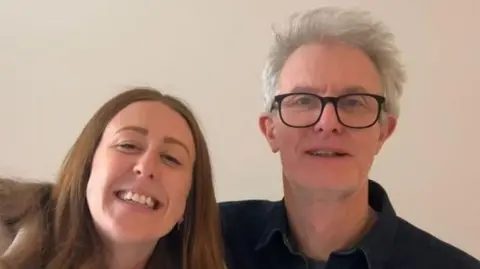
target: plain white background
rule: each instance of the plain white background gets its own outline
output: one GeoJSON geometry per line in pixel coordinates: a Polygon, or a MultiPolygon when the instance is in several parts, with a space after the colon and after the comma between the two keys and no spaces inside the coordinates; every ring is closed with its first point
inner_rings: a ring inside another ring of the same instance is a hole
{"type": "Polygon", "coordinates": [[[1,133],[0,175],[52,180],[65,154],[88,119],[107,99],[129,86],[149,85],[186,99],[197,113],[205,130],[212,153],[218,200],[233,200],[251,198],[277,199],[281,197],[280,167],[277,157],[271,154],[257,127],[257,117],[262,108],[260,74],[268,47],[272,41],[271,26],[292,12],[324,5],[359,6],[372,11],[376,17],[386,22],[395,34],[407,68],[409,78],[402,104],[402,112],[397,132],[377,159],[370,177],[386,187],[398,213],[418,226],[480,258],[480,166],[478,154],[480,149],[478,120],[480,93],[480,29],[480,0],[343,1],[207,0],[202,1],[186,0],[139,1],[121,0],[45,1],[3,0],[0,4],[0,114],[1,133]]]}

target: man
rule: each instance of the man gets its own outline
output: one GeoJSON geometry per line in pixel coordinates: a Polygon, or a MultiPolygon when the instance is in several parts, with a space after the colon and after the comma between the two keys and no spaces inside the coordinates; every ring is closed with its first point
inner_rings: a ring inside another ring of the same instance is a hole
{"type": "Polygon", "coordinates": [[[283,175],[284,200],[276,202],[254,200],[221,203],[222,222],[229,269],[289,269],[304,268],[407,269],[444,268],[469,269],[480,268],[480,263],[477,259],[423,231],[397,216],[384,189],[377,183],[368,179],[370,168],[376,156],[395,129],[399,112],[399,104],[405,77],[391,33],[380,23],[375,21],[365,12],[332,8],[322,8],[295,15],[286,30],[278,32],[264,72],[266,111],[259,117],[259,125],[272,151],[280,155],[283,175]]]}

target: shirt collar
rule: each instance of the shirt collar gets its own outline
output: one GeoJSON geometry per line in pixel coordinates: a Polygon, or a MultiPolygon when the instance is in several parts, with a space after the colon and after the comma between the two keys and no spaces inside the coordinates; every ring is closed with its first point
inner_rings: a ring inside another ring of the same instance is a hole
{"type": "Polygon", "coordinates": [[[370,230],[357,245],[357,248],[361,249],[365,254],[371,269],[382,268],[382,265],[387,261],[391,254],[393,248],[395,235],[397,230],[398,220],[396,213],[385,190],[379,183],[369,180],[369,204],[377,213],[377,220],[370,230]]]}
{"type": "Polygon", "coordinates": [[[264,231],[260,237],[260,238],[256,245],[255,250],[259,250],[267,245],[275,234],[280,234],[287,237],[289,231],[288,226],[288,221],[284,202],[284,198],[283,200],[274,203],[270,209],[266,214],[267,218],[266,219],[264,231]]]}
{"type": "MultiPolygon", "coordinates": [[[[370,179],[368,183],[369,193],[369,204],[377,213],[377,221],[356,247],[358,249],[362,250],[367,259],[371,269],[381,268],[384,263],[389,257],[393,247],[393,243],[397,228],[397,215],[384,188],[378,183],[370,179]]],[[[256,246],[255,250],[259,250],[267,246],[273,236],[277,233],[287,237],[289,233],[288,222],[284,201],[283,199],[274,204],[267,213],[267,220],[265,224],[265,228],[256,246]]]]}

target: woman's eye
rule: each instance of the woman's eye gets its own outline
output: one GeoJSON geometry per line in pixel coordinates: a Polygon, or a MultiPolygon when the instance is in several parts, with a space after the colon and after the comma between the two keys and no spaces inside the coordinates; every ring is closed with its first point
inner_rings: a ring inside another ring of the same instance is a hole
{"type": "Polygon", "coordinates": [[[174,157],[170,155],[162,155],[162,158],[167,161],[167,162],[172,163],[176,165],[181,165],[181,162],[177,159],[174,157]]]}
{"type": "Polygon", "coordinates": [[[119,148],[123,150],[129,151],[138,150],[138,147],[136,145],[129,143],[122,143],[118,145],[119,148]]]}

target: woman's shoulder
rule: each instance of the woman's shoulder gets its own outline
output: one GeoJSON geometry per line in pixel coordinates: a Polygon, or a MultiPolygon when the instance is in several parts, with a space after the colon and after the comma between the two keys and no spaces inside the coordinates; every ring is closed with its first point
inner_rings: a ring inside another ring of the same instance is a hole
{"type": "Polygon", "coordinates": [[[25,218],[33,213],[39,213],[45,205],[45,201],[49,199],[53,185],[52,183],[39,181],[37,182],[10,178],[0,177],[0,253],[4,253],[5,247],[7,247],[16,235],[21,224],[25,218]]]}
{"type": "Polygon", "coordinates": [[[44,181],[36,180],[38,181],[24,179],[20,178],[15,178],[1,177],[0,175],[0,198],[4,196],[19,195],[23,197],[26,195],[30,196],[38,194],[40,192],[49,191],[53,186],[53,182],[44,181]]]}
{"type": "Polygon", "coordinates": [[[24,255],[25,250],[35,250],[42,246],[33,246],[31,242],[37,242],[36,239],[40,238],[44,228],[42,224],[46,213],[47,205],[51,198],[51,194],[53,187],[53,183],[41,181],[28,181],[24,180],[0,177],[0,269],[7,268],[11,261],[16,260],[24,255]]]}
{"type": "MultiPolygon", "coordinates": [[[[1,222],[0,223],[0,254],[1,254],[5,253],[13,241],[13,236],[11,232],[5,223],[1,222]]],[[[0,269],[1,267],[1,262],[0,264],[0,269]]]]}
{"type": "Polygon", "coordinates": [[[44,181],[38,181],[26,180],[11,178],[0,177],[0,216],[7,214],[8,210],[27,208],[33,205],[38,205],[39,200],[48,195],[49,196],[53,187],[53,183],[44,181]]]}
{"type": "Polygon", "coordinates": [[[53,187],[53,183],[41,181],[31,181],[0,177],[0,223],[7,226],[12,226],[33,211],[37,211],[40,210],[46,206],[45,204],[50,198],[53,187]]]}

